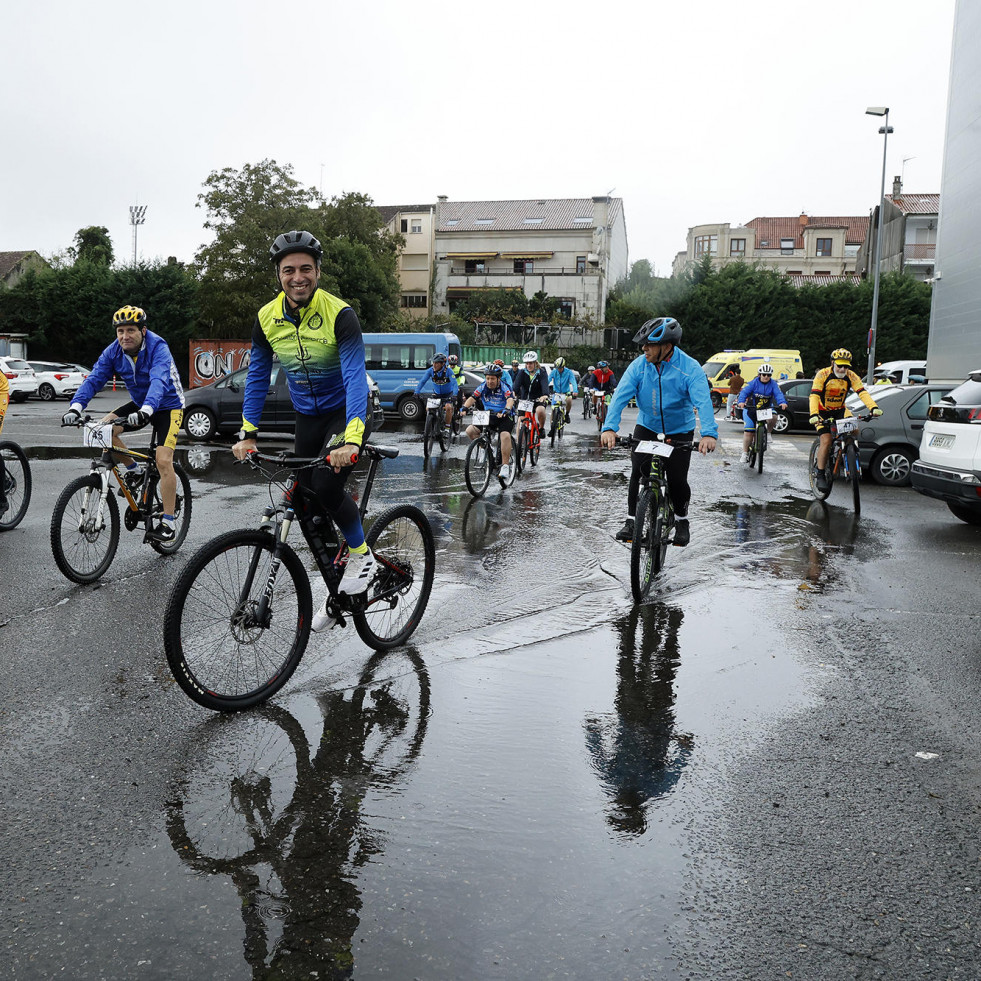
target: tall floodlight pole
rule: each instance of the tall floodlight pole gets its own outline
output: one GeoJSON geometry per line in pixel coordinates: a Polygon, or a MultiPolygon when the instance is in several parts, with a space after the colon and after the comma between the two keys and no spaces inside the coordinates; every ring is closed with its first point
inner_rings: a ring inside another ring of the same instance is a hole
{"type": "Polygon", "coordinates": [[[886,152],[888,135],[893,132],[893,128],[888,125],[889,107],[868,107],[865,114],[884,117],[884,124],[879,129],[879,133],[883,135],[883,157],[875,257],[874,286],[871,319],[867,376],[867,384],[871,386],[874,382],[875,354],[879,289],[884,217],[886,160],[886,152]]]}
{"type": "Polygon", "coordinates": [[[133,266],[135,267],[137,263],[137,240],[138,226],[145,222],[145,213],[148,207],[145,205],[141,206],[130,206],[129,210],[130,214],[130,222],[133,227],[133,266]]]}

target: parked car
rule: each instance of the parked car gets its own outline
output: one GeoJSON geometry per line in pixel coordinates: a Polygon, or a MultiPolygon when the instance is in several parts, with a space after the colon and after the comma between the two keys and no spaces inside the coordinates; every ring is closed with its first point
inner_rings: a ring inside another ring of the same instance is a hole
{"type": "Polygon", "coordinates": [[[19,358],[7,356],[1,356],[0,361],[0,369],[5,375],[8,380],[10,399],[15,402],[22,402],[37,392],[38,384],[35,372],[28,362],[19,358]]]}
{"type": "MultiPolygon", "coordinates": [[[[185,391],[184,429],[191,439],[200,441],[212,439],[220,434],[236,432],[241,428],[245,385],[248,367],[231,373],[208,385],[185,391]]],[[[270,383],[260,423],[261,429],[292,434],[295,430],[295,410],[290,399],[285,375],[278,361],[273,362],[270,383]]],[[[377,429],[383,420],[378,387],[366,372],[373,405],[373,426],[377,429]]]]}
{"type": "MultiPolygon", "coordinates": [[[[891,486],[909,486],[913,463],[919,458],[921,439],[930,408],[941,401],[953,388],[952,384],[874,386],[870,393],[883,412],[881,417],[871,419],[861,425],[858,436],[859,459],[862,467],[878,483],[891,486]]],[[[857,395],[849,395],[845,403],[855,416],[867,414],[866,406],[857,395]]]]}
{"type": "Polygon", "coordinates": [[[927,496],[944,501],[953,515],[970,524],[981,525],[981,414],[981,368],[970,373],[964,382],[950,391],[930,407],[923,429],[920,457],[912,466],[911,481],[914,489],[927,496]]]}
{"type": "Polygon", "coordinates": [[[813,379],[789,379],[777,383],[785,395],[788,407],[786,411],[775,409],[776,413],[774,429],[778,433],[792,430],[811,429],[809,418],[809,400],[813,379]]]}
{"type": "Polygon", "coordinates": [[[72,364],[61,362],[29,361],[36,374],[38,385],[36,396],[45,401],[51,401],[60,397],[69,397],[75,393],[84,381],[88,374],[72,364]]]}
{"type": "Polygon", "coordinates": [[[926,360],[904,360],[881,363],[874,370],[874,378],[876,383],[888,382],[894,384],[905,384],[917,379],[921,382],[925,381],[926,371],[926,360]]]}

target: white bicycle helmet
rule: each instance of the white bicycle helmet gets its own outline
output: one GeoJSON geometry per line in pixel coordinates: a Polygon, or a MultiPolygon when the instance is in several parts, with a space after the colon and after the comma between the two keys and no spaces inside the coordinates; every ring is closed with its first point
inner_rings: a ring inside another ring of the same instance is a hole
{"type": "Polygon", "coordinates": [[[526,364],[533,363],[538,361],[538,357],[537,352],[531,351],[527,351],[523,356],[523,362],[526,364]]]}
{"type": "Polygon", "coordinates": [[[766,362],[759,367],[758,372],[759,375],[769,375],[771,376],[775,373],[771,365],[766,362]]]}

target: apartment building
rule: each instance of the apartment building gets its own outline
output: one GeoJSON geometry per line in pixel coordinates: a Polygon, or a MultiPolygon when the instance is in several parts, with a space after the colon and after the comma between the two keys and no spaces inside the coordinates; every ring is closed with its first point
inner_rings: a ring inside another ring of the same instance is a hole
{"type": "Polygon", "coordinates": [[[628,254],[623,199],[604,196],[575,199],[542,199],[491,201],[452,201],[441,195],[433,206],[391,206],[378,208],[390,230],[402,232],[407,244],[399,265],[403,308],[422,317],[427,313],[448,313],[475,292],[504,288],[522,291],[530,298],[540,291],[557,301],[563,317],[603,323],[609,288],[628,273],[628,254]]]}
{"type": "Polygon", "coordinates": [[[686,250],[677,254],[672,266],[672,275],[680,275],[689,263],[700,261],[706,255],[711,256],[714,265],[719,266],[732,261],[748,261],[782,272],[798,282],[828,282],[855,276],[858,256],[867,235],[870,220],[868,216],[810,216],[803,212],[797,217],[758,217],[742,226],[732,226],[728,223],[699,225],[689,228],[686,250]]]}
{"type": "MultiPolygon", "coordinates": [[[[891,195],[886,195],[883,208],[883,232],[881,272],[896,271],[906,272],[921,281],[931,280],[934,275],[940,202],[940,193],[911,194],[903,192],[901,176],[894,177],[891,195]]],[[[874,259],[880,210],[877,206],[873,212],[866,241],[859,253],[858,266],[860,272],[871,278],[874,274],[874,259]]]]}

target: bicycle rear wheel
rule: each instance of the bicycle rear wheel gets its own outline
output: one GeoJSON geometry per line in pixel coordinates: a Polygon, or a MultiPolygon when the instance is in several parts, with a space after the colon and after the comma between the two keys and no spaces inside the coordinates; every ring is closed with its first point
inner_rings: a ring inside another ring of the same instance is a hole
{"type": "Polygon", "coordinates": [[[274,538],[261,530],[238,530],[214,538],[195,553],[174,584],[164,618],[164,644],[168,663],[177,683],[190,699],[215,711],[237,711],[255,705],[277,692],[294,673],[308,642],[312,612],[310,581],[297,554],[288,546],[283,547],[281,564],[271,580],[274,538]],[[269,582],[273,592],[265,618],[260,622],[260,601],[269,582]]]}
{"type": "MultiPolygon", "coordinates": [[[[175,538],[167,542],[151,540],[151,547],[160,554],[165,555],[173,554],[181,547],[188,533],[192,509],[191,489],[188,476],[181,466],[175,462],[174,467],[177,478],[177,490],[175,506],[175,538]]],[[[159,478],[153,482],[150,493],[152,494],[152,516],[155,521],[165,512],[159,486],[159,478]]]]}
{"type": "Polygon", "coordinates": [[[637,502],[630,558],[631,591],[636,602],[641,602],[648,596],[655,571],[654,567],[655,555],[654,545],[657,540],[654,536],[656,530],[655,509],[652,503],[652,492],[648,489],[643,489],[640,494],[637,502]]]}
{"type": "Polygon", "coordinates": [[[818,449],[821,441],[817,438],[812,444],[810,449],[808,463],[808,474],[811,490],[815,498],[819,500],[826,500],[830,493],[833,480],[829,477],[826,490],[820,490],[817,484],[815,473],[818,449]]]}
{"type": "Polygon", "coordinates": [[[850,441],[846,444],[845,452],[847,471],[852,487],[853,501],[853,505],[856,516],[860,514],[861,510],[860,490],[861,476],[860,467],[855,443],[850,441]]]}
{"type": "Polygon", "coordinates": [[[0,452],[4,465],[4,490],[8,508],[0,517],[0,531],[10,530],[20,523],[26,513],[30,502],[32,489],[32,475],[26,455],[18,444],[4,439],[0,444],[0,452]]]}
{"type": "Polygon", "coordinates": [[[94,582],[104,574],[111,564],[117,549],[120,533],[120,522],[118,506],[110,489],[100,509],[101,479],[96,472],[72,480],[64,489],[53,508],[50,529],[50,539],[53,555],[60,571],[71,581],[82,584],[94,582]]]}
{"type": "Polygon", "coordinates": [[[471,442],[467,450],[465,461],[465,480],[469,491],[475,497],[481,497],[486,491],[490,481],[493,464],[493,455],[483,436],[471,442]]]}
{"type": "Polygon", "coordinates": [[[376,557],[376,570],[368,587],[366,611],[352,616],[357,631],[365,643],[376,650],[386,650],[403,644],[417,628],[428,603],[435,574],[435,541],[429,522],[422,511],[414,505],[401,504],[388,509],[375,520],[364,539],[376,557]]]}

